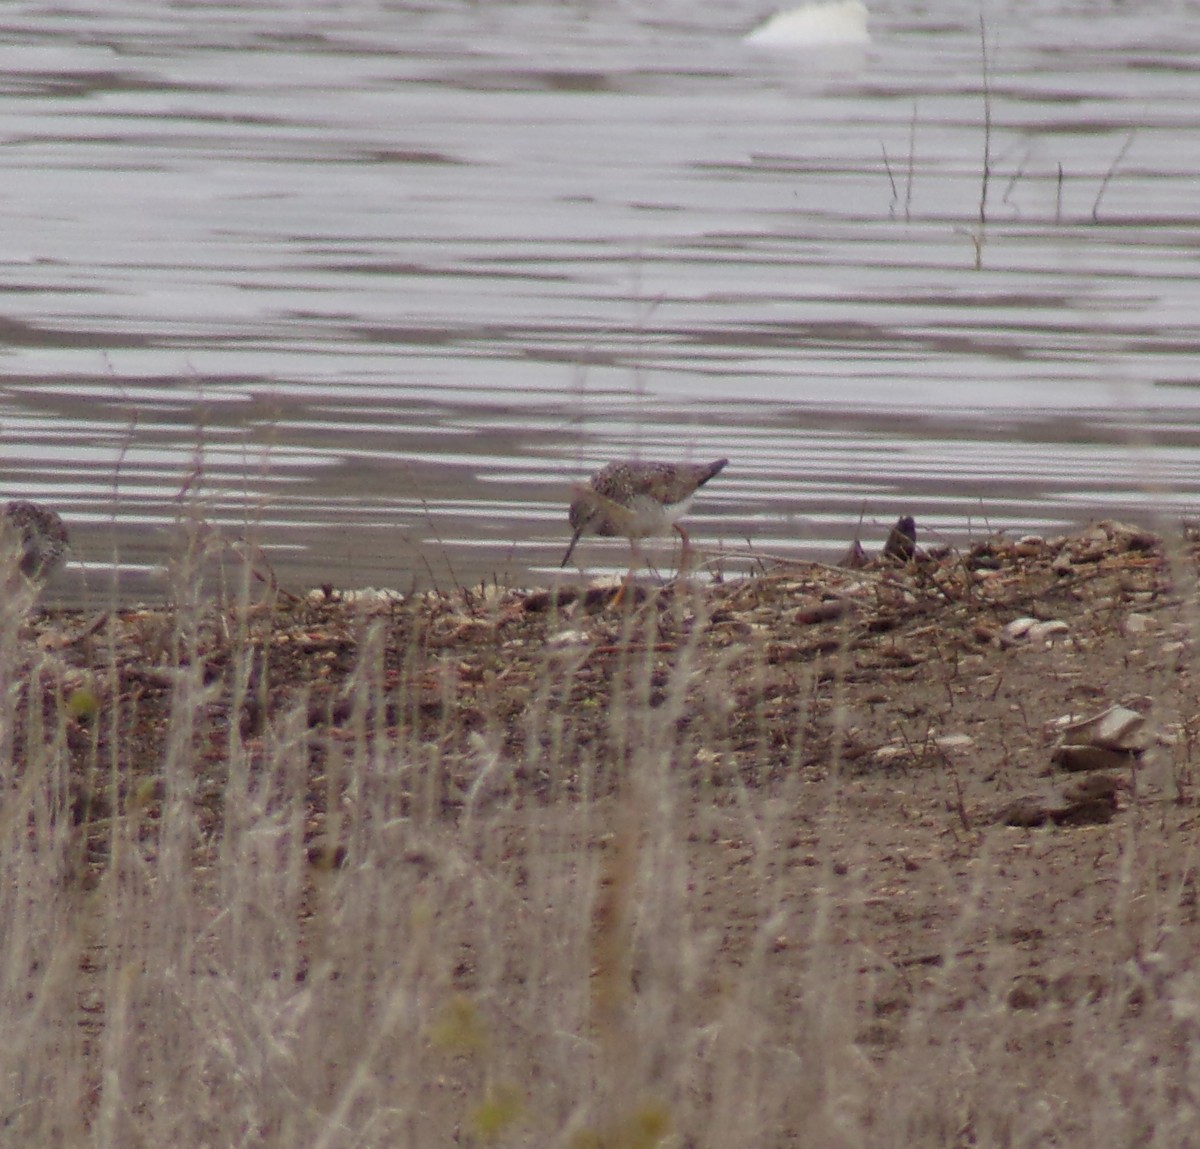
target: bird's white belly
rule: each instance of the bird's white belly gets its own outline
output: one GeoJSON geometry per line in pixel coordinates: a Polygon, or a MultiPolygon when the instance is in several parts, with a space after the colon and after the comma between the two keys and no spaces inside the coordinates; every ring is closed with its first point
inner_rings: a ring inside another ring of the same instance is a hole
{"type": "Polygon", "coordinates": [[[628,503],[628,508],[632,515],[630,535],[631,539],[661,535],[670,531],[674,523],[686,513],[692,500],[690,496],[677,503],[663,505],[650,496],[637,496],[628,503]]]}

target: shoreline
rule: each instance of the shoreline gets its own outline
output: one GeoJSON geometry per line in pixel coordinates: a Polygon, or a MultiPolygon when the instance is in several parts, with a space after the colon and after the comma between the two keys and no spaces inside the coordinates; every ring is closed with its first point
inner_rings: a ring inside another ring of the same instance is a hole
{"type": "MultiPolygon", "coordinates": [[[[874,561],[860,570],[803,563],[734,582],[638,593],[611,611],[608,590],[466,590],[369,601],[316,592],[224,608],[184,586],[180,608],[38,614],[8,633],[19,675],[7,775],[10,801],[32,802],[29,826],[7,839],[5,863],[31,897],[23,929],[76,957],[54,966],[62,1024],[83,1042],[73,1120],[90,1136],[118,1058],[136,1113],[169,1050],[245,1039],[210,991],[229,984],[321,1005],[270,1039],[304,1052],[299,1062],[333,1083],[358,1055],[361,1027],[385,1041],[388,1000],[429,1002],[400,1075],[424,1101],[418,1123],[428,1144],[484,1103],[479,1076],[493,1073],[521,1102],[505,1120],[553,1129],[564,1120],[545,1090],[571,1097],[633,1065],[672,1127],[700,1138],[711,1108],[688,1089],[691,1060],[643,1061],[752,1018],[762,1051],[803,1049],[814,1008],[837,1011],[814,1056],[844,1059],[854,1110],[867,1125],[900,1107],[919,1125],[965,1103],[999,1121],[1033,1091],[1071,1098],[1101,1051],[1134,1080],[1130,1047],[1170,1065],[1172,1010],[1189,1008],[1200,922],[1190,910],[1196,794],[1193,632],[1197,543],[1170,544],[1136,527],[1104,522],[1063,540],[999,539],[901,565],[874,561]],[[947,1055],[989,1068],[954,1084],[954,1098],[910,1086],[947,1055]],[[1066,737],[1116,721],[1120,728],[1063,756],[1066,737]],[[368,1010],[350,1032],[326,1024],[344,1008],[368,1010]],[[1154,969],[1156,996],[1129,970],[1154,969]],[[180,1038],[146,1047],[138,1030],[180,1038]]],[[[257,1103],[239,1073],[256,1055],[251,1044],[219,1088],[257,1103]]],[[[760,1068],[759,1086],[794,1097],[794,1073],[760,1068]]],[[[200,1081],[183,1104],[205,1104],[200,1081]]],[[[797,1131],[812,1117],[778,1118],[797,1131]]]]}

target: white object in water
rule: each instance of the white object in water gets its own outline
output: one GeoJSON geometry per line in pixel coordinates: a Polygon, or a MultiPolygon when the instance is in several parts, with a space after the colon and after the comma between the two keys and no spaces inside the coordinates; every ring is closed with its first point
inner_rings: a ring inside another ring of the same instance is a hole
{"type": "Polygon", "coordinates": [[[831,0],[824,2],[807,4],[795,9],[778,13],[745,37],[745,43],[758,47],[817,48],[864,45],[869,42],[867,7],[859,0],[831,0]]]}

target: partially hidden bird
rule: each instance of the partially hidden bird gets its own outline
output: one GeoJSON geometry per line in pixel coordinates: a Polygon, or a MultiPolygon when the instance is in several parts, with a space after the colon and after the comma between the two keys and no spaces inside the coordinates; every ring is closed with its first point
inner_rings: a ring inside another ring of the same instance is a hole
{"type": "Polygon", "coordinates": [[[30,581],[41,582],[48,578],[64,561],[69,545],[67,530],[60,516],[50,509],[28,501],[9,501],[0,515],[0,560],[11,570],[18,570],[30,581]]]}

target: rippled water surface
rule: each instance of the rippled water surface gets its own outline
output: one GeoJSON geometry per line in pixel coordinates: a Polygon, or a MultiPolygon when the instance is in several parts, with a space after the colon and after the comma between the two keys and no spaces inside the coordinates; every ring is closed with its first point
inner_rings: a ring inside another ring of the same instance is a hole
{"type": "MultiPolygon", "coordinates": [[[[1046,531],[1092,515],[1190,514],[1200,493],[1198,405],[1200,10],[1192,2],[990,4],[984,68],[978,9],[949,1],[873,3],[870,46],[861,52],[762,52],[741,40],[767,13],[761,4],[598,0],[234,5],[70,0],[0,9],[1,197],[6,227],[1,253],[0,494],[48,501],[70,520],[78,563],[58,580],[61,595],[111,587],[151,594],[181,517],[204,515],[231,541],[246,536],[287,586],[545,581],[563,555],[570,483],[616,455],[732,460],[693,507],[693,537],[733,572],[764,556],[837,557],[857,532],[872,545],[899,513],[915,514],[924,539],[958,540],[991,530],[1046,531]]],[[[620,564],[624,546],[587,541],[577,555],[589,571],[620,564]]]]}

